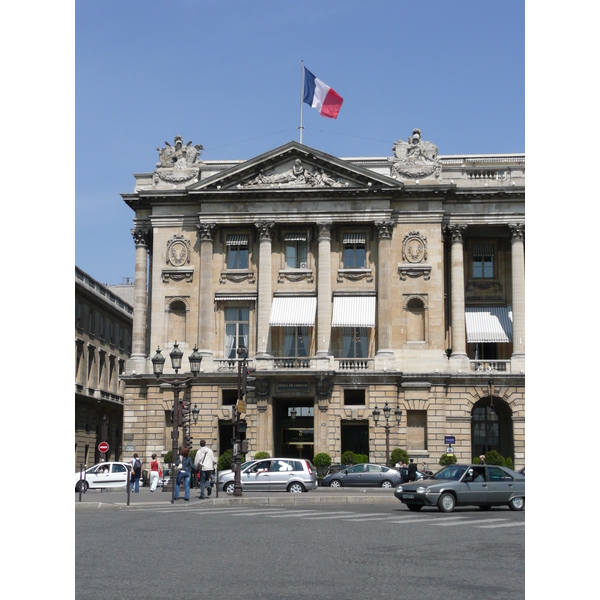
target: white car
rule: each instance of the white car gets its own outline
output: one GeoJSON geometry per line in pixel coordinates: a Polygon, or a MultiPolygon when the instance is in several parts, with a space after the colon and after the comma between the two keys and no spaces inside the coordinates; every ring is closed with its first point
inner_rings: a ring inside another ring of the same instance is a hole
{"type": "Polygon", "coordinates": [[[122,462],[103,462],[87,469],[86,471],[78,472],[75,475],[75,489],[77,492],[81,489],[84,493],[88,489],[97,489],[121,487],[125,487],[127,483],[127,472],[131,470],[131,464],[122,462]]]}

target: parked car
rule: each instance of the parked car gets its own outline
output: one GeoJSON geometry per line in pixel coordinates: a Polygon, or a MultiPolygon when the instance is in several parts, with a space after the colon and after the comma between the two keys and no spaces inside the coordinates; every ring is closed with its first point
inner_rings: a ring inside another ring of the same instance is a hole
{"type": "Polygon", "coordinates": [[[400,474],[397,470],[387,467],[370,463],[361,463],[344,469],[336,473],[332,473],[323,478],[321,485],[332,487],[343,487],[347,486],[392,488],[400,484],[401,480],[400,474]]]}
{"type": "Polygon", "coordinates": [[[511,510],[522,511],[525,504],[525,476],[506,467],[488,465],[464,464],[453,464],[442,469],[430,478],[397,486],[394,494],[409,510],[418,511],[424,506],[437,506],[441,512],[452,512],[456,506],[475,505],[487,510],[493,506],[508,505],[511,510]]]}
{"type": "Polygon", "coordinates": [[[331,464],[327,469],[324,476],[339,472],[344,469],[345,469],[349,466],[348,465],[340,464],[331,464]]]}
{"type": "Polygon", "coordinates": [[[127,472],[132,470],[130,463],[116,462],[104,462],[93,466],[82,472],[75,473],[75,489],[77,492],[81,489],[84,493],[88,489],[99,489],[119,487],[125,487],[127,482],[127,472]]]}
{"type": "MultiPolygon", "coordinates": [[[[250,464],[257,462],[257,460],[250,460],[241,464],[241,467],[242,471],[247,468],[250,464]]],[[[233,472],[232,469],[225,469],[221,471],[219,471],[219,477],[222,476],[220,475],[225,476],[233,472]]]]}
{"type": "MultiPolygon", "coordinates": [[[[305,492],[317,488],[317,479],[316,470],[311,461],[306,459],[270,458],[265,460],[251,461],[242,465],[240,478],[243,491],[286,491],[294,493],[305,492]]],[[[228,493],[234,493],[235,475],[234,471],[224,472],[219,472],[218,483],[219,488],[228,493]]]]}

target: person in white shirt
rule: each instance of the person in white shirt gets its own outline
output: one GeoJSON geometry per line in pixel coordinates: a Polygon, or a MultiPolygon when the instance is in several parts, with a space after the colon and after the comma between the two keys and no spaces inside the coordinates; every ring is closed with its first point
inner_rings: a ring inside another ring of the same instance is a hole
{"type": "Polygon", "coordinates": [[[215,458],[212,450],[207,446],[204,439],[200,441],[200,448],[196,454],[194,464],[195,469],[201,471],[200,476],[200,498],[202,499],[211,494],[211,488],[209,484],[210,479],[214,473],[215,458]],[[205,486],[207,491],[205,496],[205,486]]]}

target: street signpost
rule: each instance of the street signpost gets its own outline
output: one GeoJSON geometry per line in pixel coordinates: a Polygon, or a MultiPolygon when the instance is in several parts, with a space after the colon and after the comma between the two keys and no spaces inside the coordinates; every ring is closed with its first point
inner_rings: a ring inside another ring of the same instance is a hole
{"type": "Polygon", "coordinates": [[[98,446],[98,449],[101,454],[105,454],[108,452],[109,448],[109,446],[107,442],[103,441],[104,442],[100,442],[98,446]]]}

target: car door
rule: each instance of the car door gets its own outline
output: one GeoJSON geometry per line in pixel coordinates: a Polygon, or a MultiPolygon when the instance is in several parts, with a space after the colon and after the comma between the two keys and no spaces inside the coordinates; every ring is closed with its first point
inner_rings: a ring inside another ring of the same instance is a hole
{"type": "Polygon", "coordinates": [[[343,486],[359,486],[364,485],[365,468],[365,464],[360,464],[348,468],[342,478],[343,486]]]}
{"type": "Polygon", "coordinates": [[[499,467],[495,466],[487,466],[489,482],[488,481],[489,493],[489,502],[496,504],[507,504],[509,500],[512,496],[515,489],[515,485],[514,478],[509,474],[499,467]]]}
{"type": "Polygon", "coordinates": [[[241,481],[243,489],[247,491],[268,491],[269,489],[271,460],[261,460],[252,465],[241,474],[241,481]]]}
{"type": "Polygon", "coordinates": [[[110,476],[107,483],[107,487],[121,487],[126,486],[127,480],[127,469],[126,465],[119,463],[113,463],[111,466],[110,476]]]}
{"type": "Polygon", "coordinates": [[[294,476],[294,465],[293,461],[276,459],[271,461],[271,465],[269,473],[269,490],[274,491],[286,491],[289,482],[294,476]]]}
{"type": "Polygon", "coordinates": [[[475,466],[467,470],[456,488],[457,494],[457,500],[458,504],[468,504],[472,505],[485,504],[489,502],[489,493],[487,473],[485,467],[481,466],[475,466]]]}
{"type": "Polygon", "coordinates": [[[106,488],[110,479],[110,463],[104,463],[91,468],[86,473],[86,479],[90,488],[106,488]]]}
{"type": "Polygon", "coordinates": [[[363,481],[362,485],[373,487],[377,487],[380,486],[383,479],[383,471],[381,466],[372,464],[366,464],[365,467],[366,467],[365,472],[363,476],[363,481]]]}

